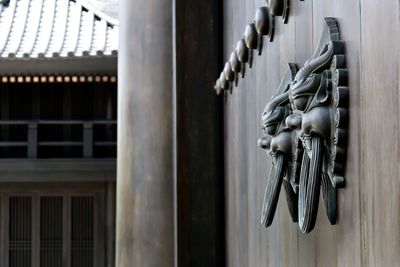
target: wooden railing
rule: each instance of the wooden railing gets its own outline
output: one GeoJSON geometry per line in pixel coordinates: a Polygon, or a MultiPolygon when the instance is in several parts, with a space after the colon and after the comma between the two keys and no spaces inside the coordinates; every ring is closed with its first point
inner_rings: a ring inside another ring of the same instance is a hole
{"type": "Polygon", "coordinates": [[[60,147],[75,146],[80,146],[84,149],[82,154],[83,158],[93,158],[93,148],[97,146],[116,146],[116,140],[94,141],[94,125],[116,125],[116,120],[94,120],[90,121],[76,120],[38,120],[34,121],[22,120],[0,120],[0,126],[27,125],[27,141],[0,141],[0,147],[27,147],[27,158],[38,158],[38,147],[45,146],[49,147],[54,146],[60,147]],[[58,141],[47,141],[38,139],[38,129],[44,125],[60,125],[64,126],[73,125],[82,125],[82,140],[78,141],[70,141],[66,140],[58,141]]]}

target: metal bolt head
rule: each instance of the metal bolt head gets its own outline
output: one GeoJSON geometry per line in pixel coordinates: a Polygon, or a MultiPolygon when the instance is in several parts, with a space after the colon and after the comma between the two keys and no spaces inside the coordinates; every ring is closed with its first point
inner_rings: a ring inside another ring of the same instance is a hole
{"type": "Polygon", "coordinates": [[[232,70],[231,66],[229,62],[226,62],[224,66],[223,72],[224,72],[225,79],[228,81],[234,81],[234,76],[235,78],[234,72],[232,70]]]}
{"type": "Polygon", "coordinates": [[[240,63],[238,58],[235,52],[232,52],[230,56],[229,62],[232,70],[233,72],[237,73],[241,71],[241,63],[240,63]]]}
{"type": "Polygon", "coordinates": [[[223,90],[228,90],[229,88],[229,83],[226,79],[224,73],[222,72],[219,79],[220,85],[223,90]]]}
{"type": "Polygon", "coordinates": [[[247,48],[252,49],[256,49],[257,47],[257,36],[258,36],[255,25],[256,24],[252,23],[248,25],[247,25],[245,30],[244,37],[244,38],[247,48]]]}
{"type": "Polygon", "coordinates": [[[214,88],[218,96],[219,94],[220,96],[220,94],[222,90],[221,85],[219,79],[217,79],[215,83],[214,88]]]}
{"type": "Polygon", "coordinates": [[[270,30],[270,16],[268,8],[264,6],[257,9],[254,20],[257,33],[263,35],[268,35],[270,30]]]}
{"type": "Polygon", "coordinates": [[[267,4],[270,9],[272,15],[277,16],[282,16],[284,11],[284,1],[282,0],[267,0],[267,4]]]}
{"type": "Polygon", "coordinates": [[[249,50],[247,47],[244,39],[240,39],[242,40],[239,40],[236,46],[236,48],[235,50],[238,60],[243,63],[248,62],[249,54],[249,50]]]}

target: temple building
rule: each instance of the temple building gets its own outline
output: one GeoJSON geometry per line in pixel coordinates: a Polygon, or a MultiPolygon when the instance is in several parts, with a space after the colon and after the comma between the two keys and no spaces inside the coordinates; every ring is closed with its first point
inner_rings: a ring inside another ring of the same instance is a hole
{"type": "Polygon", "coordinates": [[[0,0],[0,267],[278,267],[393,266],[400,262],[400,55],[400,0],[394,0],[117,0],[0,0]]]}
{"type": "Polygon", "coordinates": [[[117,90],[118,22],[92,6],[77,0],[12,0],[0,2],[0,203],[0,267],[97,267],[114,266],[115,232],[115,209],[117,90]]]}

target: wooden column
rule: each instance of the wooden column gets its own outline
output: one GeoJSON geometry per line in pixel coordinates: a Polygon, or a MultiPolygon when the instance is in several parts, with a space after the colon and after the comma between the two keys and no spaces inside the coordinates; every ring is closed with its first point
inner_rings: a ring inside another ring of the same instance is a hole
{"type": "Polygon", "coordinates": [[[222,110],[222,97],[218,98],[213,88],[214,81],[218,76],[221,69],[222,49],[222,0],[175,0],[174,11],[174,35],[175,57],[174,72],[175,112],[174,117],[176,128],[176,189],[177,211],[177,250],[178,266],[183,267],[224,266],[224,186],[223,163],[223,146],[222,133],[223,129],[222,110]]]}
{"type": "Polygon", "coordinates": [[[121,267],[143,266],[152,267],[174,266],[174,243],[173,188],[172,85],[172,0],[121,0],[120,5],[120,29],[118,103],[117,215],[116,252],[116,266],[121,267]]]}

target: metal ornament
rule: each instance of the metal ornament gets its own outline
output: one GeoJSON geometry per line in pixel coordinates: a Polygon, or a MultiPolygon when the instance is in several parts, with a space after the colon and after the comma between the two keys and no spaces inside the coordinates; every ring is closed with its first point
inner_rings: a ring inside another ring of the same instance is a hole
{"type": "Polygon", "coordinates": [[[235,78],[235,75],[233,71],[232,70],[231,66],[229,62],[226,62],[224,66],[223,72],[226,80],[229,82],[233,82],[235,78]]]}
{"type": "Polygon", "coordinates": [[[246,64],[249,60],[249,50],[247,47],[244,39],[240,39],[237,44],[235,50],[235,52],[239,61],[241,63],[241,67],[242,79],[245,76],[246,64]]]}
{"type": "Polygon", "coordinates": [[[229,89],[230,91],[231,84],[226,80],[224,72],[223,71],[220,75],[220,76],[217,83],[220,87],[223,93],[224,99],[225,100],[226,100],[228,93],[229,89]]]}
{"type": "Polygon", "coordinates": [[[320,189],[322,192],[329,223],[335,224],[337,220],[337,188],[344,187],[345,181],[343,176],[344,170],[347,134],[348,75],[345,63],[345,53],[344,44],[340,39],[338,24],[334,18],[324,18],[324,29],[317,48],[313,55],[298,72],[294,64],[290,64],[276,93],[266,107],[262,115],[262,125],[265,135],[259,139],[259,145],[263,148],[268,150],[273,162],[273,166],[265,194],[262,213],[262,224],[267,227],[272,223],[278,200],[280,189],[283,182],[285,188],[289,210],[293,220],[298,222],[300,230],[304,233],[308,233],[314,229],[319,203],[320,189]]]}
{"type": "MultiPolygon", "coordinates": [[[[230,56],[229,63],[234,74],[235,87],[238,85],[239,71],[243,79],[246,71],[246,63],[248,63],[251,69],[253,62],[253,50],[257,49],[258,54],[262,55],[263,41],[264,36],[267,36],[271,42],[273,41],[274,31],[274,16],[281,16],[286,24],[289,12],[289,0],[267,0],[267,6],[264,6],[257,9],[253,22],[246,26],[243,38],[239,40],[234,50],[230,56]]],[[[232,89],[231,73],[229,73],[225,64],[224,72],[229,82],[228,84],[230,92],[232,89]]],[[[219,96],[224,84],[220,81],[215,83],[214,88],[219,96]]],[[[226,97],[227,93],[224,89],[224,97],[226,97]]]]}
{"type": "Polygon", "coordinates": [[[281,16],[285,24],[287,21],[289,13],[289,0],[267,0],[267,4],[270,9],[272,15],[275,16],[281,16]]]}
{"type": "Polygon", "coordinates": [[[347,75],[347,70],[345,66],[345,55],[344,44],[340,39],[338,24],[334,18],[324,18],[324,29],[317,48],[314,54],[298,72],[290,87],[289,94],[289,99],[294,113],[286,119],[287,126],[296,131],[298,137],[301,141],[304,151],[301,169],[299,188],[299,202],[298,209],[300,230],[304,233],[310,232],[314,227],[317,214],[320,188],[322,183],[323,196],[330,224],[336,224],[336,189],[344,186],[345,179],[343,177],[345,158],[347,127],[347,102],[348,98],[347,75]]]}
{"type": "Polygon", "coordinates": [[[301,166],[297,164],[295,155],[302,153],[302,149],[295,145],[297,137],[295,132],[288,128],[285,122],[286,118],[292,114],[292,111],[289,100],[289,92],[290,84],[294,78],[298,69],[295,64],[288,64],[285,74],[275,94],[265,108],[262,117],[262,128],[264,132],[264,136],[259,139],[259,146],[268,151],[272,159],[273,166],[267,184],[264,197],[261,220],[261,224],[266,227],[270,226],[273,220],[278,201],[280,190],[283,182],[286,193],[287,203],[293,222],[297,222],[297,186],[299,178],[299,173],[290,171],[295,166],[301,166]]]}
{"type": "Polygon", "coordinates": [[[257,43],[257,50],[259,55],[263,54],[262,53],[263,40],[263,36],[268,36],[271,42],[273,39],[274,25],[274,21],[272,16],[268,8],[269,7],[264,6],[259,8],[258,8],[255,15],[254,22],[255,27],[258,34],[257,43]]]}
{"type": "Polygon", "coordinates": [[[235,87],[238,83],[238,73],[240,73],[242,68],[241,62],[239,61],[238,57],[235,52],[234,50],[230,55],[229,62],[231,69],[234,74],[235,87]]]}
{"type": "Polygon", "coordinates": [[[252,67],[253,57],[253,50],[257,49],[258,35],[256,28],[254,23],[249,23],[251,24],[247,25],[245,30],[244,37],[245,42],[246,46],[249,50],[249,57],[248,61],[249,67],[250,69],[252,67]]]}
{"type": "Polygon", "coordinates": [[[215,83],[214,88],[216,92],[216,93],[218,96],[221,95],[222,90],[221,86],[220,81],[218,78],[215,83]]]}

